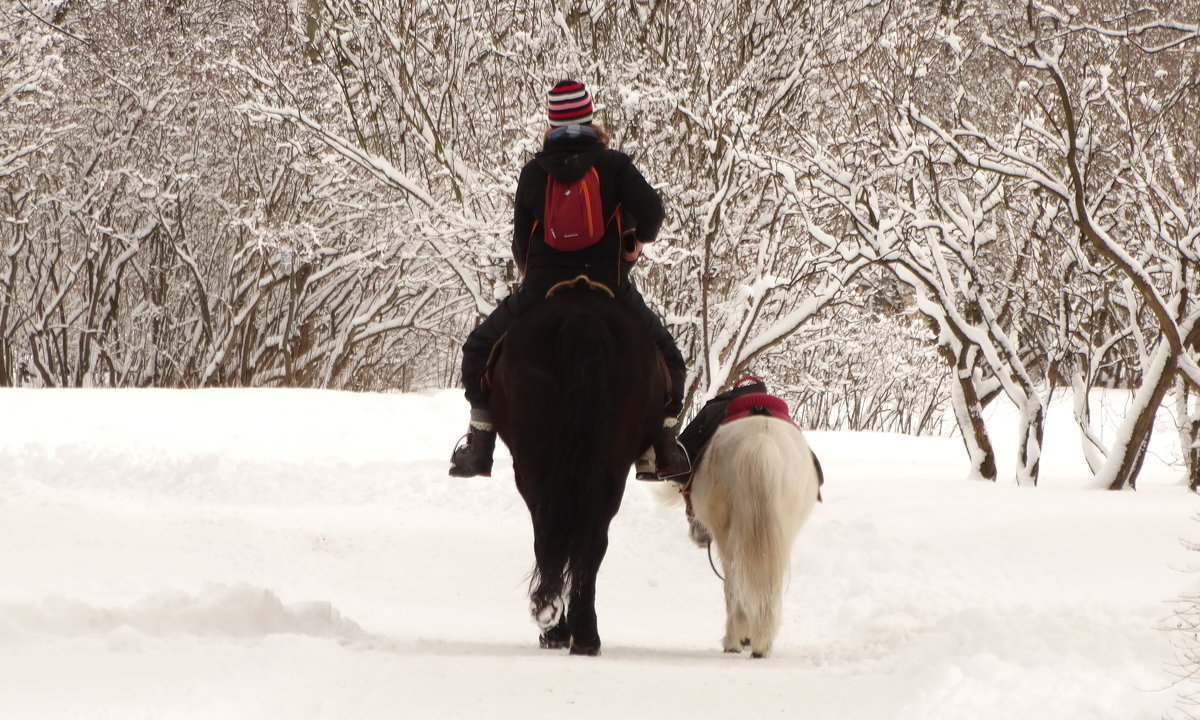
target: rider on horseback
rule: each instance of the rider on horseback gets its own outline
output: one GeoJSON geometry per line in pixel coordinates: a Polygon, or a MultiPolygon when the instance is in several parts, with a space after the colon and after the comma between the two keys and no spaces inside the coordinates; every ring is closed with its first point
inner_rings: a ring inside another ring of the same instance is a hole
{"type": "Polygon", "coordinates": [[[523,282],[469,335],[463,347],[462,379],[471,409],[468,435],[452,454],[450,476],[490,475],[496,438],[482,381],[492,348],[520,312],[544,296],[549,287],[582,274],[612,289],[616,298],[637,312],[647,324],[668,368],[671,384],[663,430],[654,445],[658,474],[639,472],[638,479],[665,479],[687,474],[691,470],[686,455],[676,442],[677,417],[682,410],[686,365],[673,339],[627,276],[644,243],[654,241],[665,216],[661,200],[627,155],[608,148],[608,135],[592,123],[593,103],[583,83],[563,79],[548,92],[548,129],[543,148],[521,171],[515,198],[513,253],[517,266],[523,269],[523,282]],[[547,184],[576,182],[595,169],[604,219],[603,236],[585,248],[567,251],[553,248],[544,235],[547,184]]]}

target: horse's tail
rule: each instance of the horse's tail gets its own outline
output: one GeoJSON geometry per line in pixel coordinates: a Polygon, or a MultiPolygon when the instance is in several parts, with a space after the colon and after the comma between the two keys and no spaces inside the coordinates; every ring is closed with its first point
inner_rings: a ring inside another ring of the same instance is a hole
{"type": "Polygon", "coordinates": [[[613,375],[618,360],[615,341],[606,323],[593,313],[577,313],[566,316],[556,337],[554,351],[558,367],[564,415],[556,437],[546,439],[545,459],[553,480],[544,499],[547,512],[535,512],[535,537],[547,539],[538,550],[538,566],[532,581],[535,595],[546,601],[563,594],[574,573],[581,570],[606,536],[605,525],[610,519],[606,514],[612,503],[610,495],[614,492],[607,480],[610,415],[612,411],[613,375]]]}
{"type": "Polygon", "coordinates": [[[790,565],[791,546],[797,533],[815,505],[818,484],[806,443],[793,426],[775,419],[747,418],[728,425],[731,453],[726,466],[732,485],[727,489],[730,514],[728,559],[722,554],[731,599],[745,614],[749,636],[754,642],[756,653],[767,654],[779,625],[783,591],[790,565]]]}

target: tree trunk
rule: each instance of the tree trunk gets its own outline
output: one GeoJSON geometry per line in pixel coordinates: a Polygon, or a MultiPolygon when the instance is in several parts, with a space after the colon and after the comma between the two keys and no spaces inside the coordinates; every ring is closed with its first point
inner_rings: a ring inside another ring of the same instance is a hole
{"type": "Polygon", "coordinates": [[[1092,388],[1091,379],[1093,375],[1090,371],[1086,374],[1077,368],[1072,373],[1071,384],[1073,403],[1073,413],[1080,435],[1082,450],[1090,471],[1094,475],[1100,472],[1104,465],[1107,452],[1096,433],[1092,430],[1091,423],[1090,392],[1092,388]]]}
{"type": "Polygon", "coordinates": [[[974,381],[974,377],[966,348],[956,354],[948,346],[940,345],[938,350],[954,369],[954,381],[951,385],[952,402],[958,426],[971,463],[972,473],[985,480],[995,482],[997,478],[995,454],[982,417],[982,407],[974,381]]]}
{"type": "MultiPolygon", "coordinates": [[[[1032,409],[1027,406],[1032,403],[1026,403],[1021,412],[1021,428],[1018,454],[1017,485],[1029,483],[1037,487],[1040,471],[1040,460],[1045,424],[1045,409],[1040,400],[1032,409]]],[[[1027,388],[1025,392],[1037,392],[1032,388],[1027,388]]]]}
{"type": "Polygon", "coordinates": [[[1178,427],[1179,431],[1181,454],[1185,463],[1185,470],[1189,489],[1194,492],[1200,491],[1200,405],[1193,409],[1191,385],[1181,376],[1177,383],[1176,415],[1179,419],[1178,427]]]}
{"type": "Polygon", "coordinates": [[[1136,482],[1153,428],[1155,416],[1175,375],[1178,359],[1169,346],[1168,341],[1164,339],[1160,343],[1154,358],[1143,376],[1143,384],[1134,395],[1133,417],[1126,420],[1118,434],[1124,441],[1120,446],[1114,447],[1104,470],[1109,490],[1136,489],[1136,482]]]}

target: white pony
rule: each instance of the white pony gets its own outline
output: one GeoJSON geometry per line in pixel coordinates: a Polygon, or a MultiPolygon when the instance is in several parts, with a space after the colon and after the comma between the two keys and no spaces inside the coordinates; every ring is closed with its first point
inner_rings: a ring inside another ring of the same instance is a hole
{"type": "Polygon", "coordinates": [[[714,540],[725,572],[726,629],[722,644],[726,653],[737,653],[747,645],[755,658],[769,655],[779,626],[783,592],[794,539],[819,499],[820,469],[801,431],[790,422],[762,415],[750,415],[729,421],[717,428],[701,457],[690,488],[695,517],[689,519],[691,538],[702,547],[714,540]]]}

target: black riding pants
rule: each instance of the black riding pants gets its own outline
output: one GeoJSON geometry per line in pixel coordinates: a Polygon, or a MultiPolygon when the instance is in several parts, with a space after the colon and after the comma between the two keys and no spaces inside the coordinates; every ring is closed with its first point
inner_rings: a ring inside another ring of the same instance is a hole
{"type": "MultiPolygon", "coordinates": [[[[462,377],[466,398],[473,408],[487,408],[487,395],[480,385],[492,347],[507,330],[515,318],[537,300],[543,297],[547,288],[530,286],[526,283],[503,300],[489,316],[469,334],[463,346],[462,377]]],[[[668,417],[677,417],[682,410],[687,365],[673,338],[653,311],[648,306],[632,283],[626,283],[614,291],[617,299],[635,311],[645,322],[667,365],[673,389],[665,412],[668,417]]]]}

